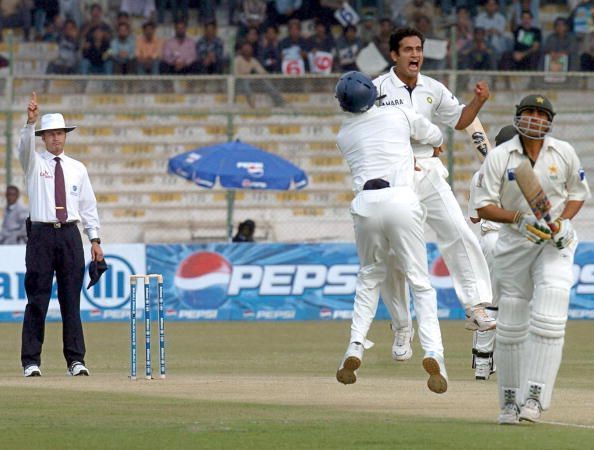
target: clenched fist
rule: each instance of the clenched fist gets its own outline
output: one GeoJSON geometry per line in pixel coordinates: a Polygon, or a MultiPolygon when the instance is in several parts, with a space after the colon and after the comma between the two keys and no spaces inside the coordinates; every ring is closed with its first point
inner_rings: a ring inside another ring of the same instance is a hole
{"type": "Polygon", "coordinates": [[[482,81],[478,81],[475,87],[474,92],[476,98],[482,103],[486,102],[489,98],[490,96],[490,92],[489,87],[486,81],[480,80],[482,81]]]}

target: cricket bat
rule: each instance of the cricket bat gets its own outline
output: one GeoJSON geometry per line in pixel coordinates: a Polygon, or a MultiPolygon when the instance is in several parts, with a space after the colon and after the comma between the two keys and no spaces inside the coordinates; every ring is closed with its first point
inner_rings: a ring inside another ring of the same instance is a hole
{"type": "Polygon", "coordinates": [[[492,148],[486,133],[478,117],[478,115],[469,126],[465,129],[471,138],[475,149],[478,152],[480,161],[483,162],[487,154],[492,148]]]}
{"type": "Polygon", "coordinates": [[[533,213],[537,219],[544,219],[547,224],[553,233],[557,231],[557,227],[554,223],[550,215],[551,203],[546,194],[543,190],[539,181],[529,161],[525,160],[514,169],[515,179],[523,195],[527,201],[533,213]]]}

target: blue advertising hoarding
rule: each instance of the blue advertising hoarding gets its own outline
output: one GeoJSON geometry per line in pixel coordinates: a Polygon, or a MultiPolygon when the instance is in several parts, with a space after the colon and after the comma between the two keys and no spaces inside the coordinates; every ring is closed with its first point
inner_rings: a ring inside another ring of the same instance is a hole
{"type": "MultiPolygon", "coordinates": [[[[106,258],[110,267],[98,284],[81,294],[81,314],[84,321],[129,320],[129,291],[128,274],[159,273],[164,276],[164,296],[167,320],[327,320],[351,318],[358,263],[355,245],[351,243],[313,244],[234,244],[214,243],[199,245],[156,245],[128,244],[105,246],[106,258]]],[[[0,321],[22,321],[26,300],[24,285],[24,246],[1,246],[0,251],[0,321]]],[[[569,317],[573,319],[594,319],[594,243],[580,243],[576,252],[574,268],[575,282],[571,291],[569,317]]],[[[465,315],[459,304],[446,267],[435,244],[427,245],[431,281],[437,292],[439,317],[443,319],[461,319],[465,315]]],[[[47,320],[61,320],[55,285],[47,320]]],[[[380,303],[376,318],[389,319],[385,306],[380,303]]],[[[138,298],[139,314],[142,307],[142,298],[138,298]]]]}

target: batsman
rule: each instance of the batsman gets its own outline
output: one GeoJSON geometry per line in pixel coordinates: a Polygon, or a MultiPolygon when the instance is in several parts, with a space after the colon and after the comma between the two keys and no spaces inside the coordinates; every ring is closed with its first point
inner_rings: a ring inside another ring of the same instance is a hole
{"type": "Polygon", "coordinates": [[[549,136],[555,114],[551,102],[542,95],[528,95],[516,107],[514,122],[518,135],[489,152],[481,171],[483,175],[475,187],[475,201],[480,219],[503,223],[493,254],[495,277],[499,291],[499,312],[497,323],[495,361],[497,366],[500,409],[499,424],[517,424],[521,420],[536,422],[540,419],[541,412],[549,408],[555,381],[561,360],[568,309],[570,289],[573,283],[573,260],[577,242],[577,236],[571,221],[591,194],[578,156],[570,143],[549,136]],[[529,162],[551,205],[550,214],[555,224],[547,225],[544,220],[536,218],[518,185],[515,170],[524,161],[529,162]]]}

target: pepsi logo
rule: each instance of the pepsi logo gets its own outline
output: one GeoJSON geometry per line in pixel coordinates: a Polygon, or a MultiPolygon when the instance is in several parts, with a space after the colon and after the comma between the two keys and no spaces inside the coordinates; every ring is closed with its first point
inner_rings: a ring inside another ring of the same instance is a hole
{"type": "Polygon", "coordinates": [[[448,269],[441,255],[437,258],[436,258],[432,266],[430,274],[430,279],[431,283],[434,288],[439,288],[444,289],[453,288],[453,282],[448,269]]]}
{"type": "Polygon", "coordinates": [[[226,301],[228,288],[231,277],[232,269],[230,262],[218,253],[204,251],[200,251],[191,254],[179,264],[174,279],[174,285],[184,306],[191,309],[216,309],[226,301]]]}
{"type": "Polygon", "coordinates": [[[263,176],[264,172],[264,164],[261,162],[243,162],[239,161],[241,162],[237,162],[236,167],[240,169],[245,169],[248,173],[250,175],[257,178],[263,176]]]}

